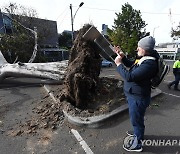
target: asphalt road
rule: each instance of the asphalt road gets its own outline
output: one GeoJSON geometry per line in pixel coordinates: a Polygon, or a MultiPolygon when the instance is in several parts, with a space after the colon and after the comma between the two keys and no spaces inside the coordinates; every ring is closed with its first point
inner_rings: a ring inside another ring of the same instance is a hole
{"type": "MultiPolygon", "coordinates": [[[[34,114],[32,111],[34,107],[37,107],[39,103],[42,103],[43,98],[49,96],[40,83],[49,83],[53,84],[51,81],[35,79],[27,78],[29,79],[21,78],[19,79],[11,78],[4,81],[0,86],[0,154],[30,154],[53,153],[57,154],[62,153],[74,153],[75,150],[79,153],[83,153],[83,150],[71,133],[69,127],[66,127],[65,123],[57,130],[53,132],[46,130],[39,131],[37,134],[14,136],[13,131],[19,129],[19,125],[23,124],[32,118],[34,114]]],[[[47,98],[51,101],[51,98],[47,98]]]]}
{"type": "MultiPolygon", "coordinates": [[[[63,124],[56,131],[52,132],[45,130],[33,136],[14,136],[8,135],[7,130],[11,130],[11,128],[20,122],[27,119],[33,115],[32,108],[37,105],[38,102],[47,95],[45,91],[39,83],[39,81],[27,80],[29,81],[24,80],[17,83],[15,80],[10,80],[5,83],[0,85],[0,135],[0,154],[17,154],[24,153],[37,154],[41,153],[56,154],[83,154],[87,153],[104,154],[126,154],[122,147],[123,141],[126,136],[125,132],[132,129],[129,121],[128,110],[122,114],[112,118],[105,122],[101,128],[86,128],[80,127],[70,124],[65,120],[63,124]]],[[[180,115],[179,117],[180,109],[180,92],[168,89],[167,85],[173,78],[172,69],[163,83],[159,87],[163,93],[152,100],[151,105],[147,110],[145,121],[146,126],[145,139],[158,140],[180,140],[180,115]]],[[[165,153],[180,153],[180,145],[176,145],[174,146],[144,146],[144,154],[158,153],[156,154],[165,153]]],[[[115,66],[108,68],[103,68],[100,76],[106,76],[120,78],[120,77],[115,70],[115,66]]]]}

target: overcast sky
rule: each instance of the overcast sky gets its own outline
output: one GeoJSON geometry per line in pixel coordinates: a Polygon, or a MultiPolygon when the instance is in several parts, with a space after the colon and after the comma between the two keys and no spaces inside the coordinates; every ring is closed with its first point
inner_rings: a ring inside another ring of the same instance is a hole
{"type": "Polygon", "coordinates": [[[92,23],[97,27],[100,32],[101,30],[102,24],[106,24],[110,29],[114,23],[114,19],[116,18],[115,12],[121,12],[121,6],[128,2],[135,10],[140,10],[142,15],[142,19],[147,23],[146,31],[149,31],[156,39],[156,44],[168,42],[172,42],[172,38],[170,37],[170,33],[172,26],[176,28],[180,21],[180,0],[121,0],[73,0],[15,0],[1,0],[0,7],[9,4],[10,2],[14,2],[21,5],[34,8],[37,12],[39,17],[45,19],[53,20],[57,21],[58,31],[60,34],[64,30],[71,30],[71,17],[69,5],[72,4],[73,15],[74,15],[80,3],[84,1],[84,4],[78,11],[75,17],[74,24],[74,30],[80,29],[84,24],[88,23],[92,23]],[[171,16],[170,14],[171,11],[171,16]]]}

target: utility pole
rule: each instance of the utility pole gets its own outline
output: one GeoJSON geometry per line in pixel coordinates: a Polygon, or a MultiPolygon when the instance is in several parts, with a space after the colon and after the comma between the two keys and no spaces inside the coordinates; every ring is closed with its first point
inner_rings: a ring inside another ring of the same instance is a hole
{"type": "Polygon", "coordinates": [[[85,2],[81,2],[79,5],[79,6],[74,15],[73,17],[72,8],[72,4],[70,4],[71,15],[71,19],[72,33],[72,43],[73,45],[74,37],[74,20],[78,10],[79,10],[79,9],[84,3],[85,2]]]}
{"type": "Polygon", "coordinates": [[[74,32],[73,23],[73,19],[72,8],[72,4],[70,4],[71,16],[71,20],[72,32],[71,31],[72,39],[72,43],[73,45],[74,37],[74,32]]]}

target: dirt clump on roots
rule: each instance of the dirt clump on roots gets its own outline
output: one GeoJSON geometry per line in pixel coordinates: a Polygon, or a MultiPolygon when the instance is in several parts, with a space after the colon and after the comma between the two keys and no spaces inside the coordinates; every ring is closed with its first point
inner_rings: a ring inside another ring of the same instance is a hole
{"type": "Polygon", "coordinates": [[[67,70],[67,73],[64,82],[64,88],[62,92],[60,97],[60,101],[66,101],[79,108],[84,108],[87,106],[86,102],[93,100],[94,96],[95,96],[97,87],[99,83],[99,78],[101,67],[101,63],[102,59],[100,55],[100,51],[99,49],[94,42],[90,41],[86,41],[83,37],[83,36],[88,29],[89,29],[91,25],[86,25],[81,29],[80,29],[75,40],[72,49],[71,47],[69,62],[67,70]]]}
{"type": "Polygon", "coordinates": [[[59,98],[61,102],[64,102],[65,106],[65,110],[73,115],[88,116],[101,114],[105,112],[110,112],[119,105],[119,99],[124,102],[124,94],[121,86],[117,86],[123,83],[117,79],[107,78],[101,78],[99,77],[101,70],[101,66],[102,58],[100,55],[100,50],[98,46],[92,41],[88,41],[83,38],[83,36],[92,25],[87,24],[83,27],[78,33],[73,46],[71,49],[68,67],[66,76],[64,80],[63,89],[60,93],[60,97],[59,98]]]}

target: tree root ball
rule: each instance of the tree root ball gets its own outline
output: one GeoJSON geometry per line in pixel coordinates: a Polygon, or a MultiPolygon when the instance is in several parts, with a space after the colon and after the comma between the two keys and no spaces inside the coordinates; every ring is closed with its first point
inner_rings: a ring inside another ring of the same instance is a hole
{"type": "Polygon", "coordinates": [[[89,101],[93,100],[94,97],[96,93],[97,86],[99,81],[99,77],[101,68],[101,63],[102,59],[99,53],[100,53],[100,49],[98,47],[94,42],[90,41],[86,41],[83,37],[83,36],[87,30],[92,26],[88,24],[81,29],[79,31],[72,47],[70,53],[69,61],[66,76],[64,80],[64,88],[60,96],[60,101],[67,101],[71,103],[73,105],[79,108],[83,108],[86,107],[86,102],[89,101]]]}

